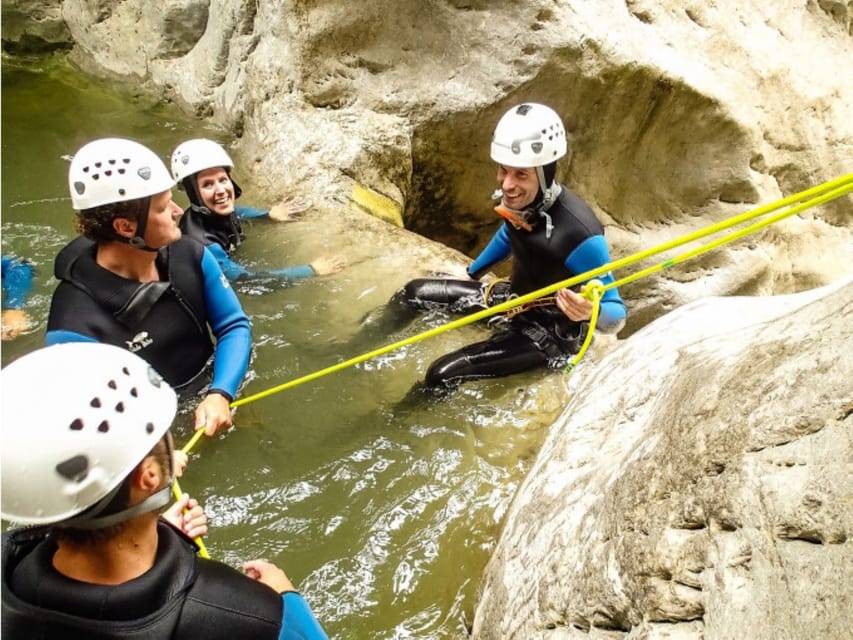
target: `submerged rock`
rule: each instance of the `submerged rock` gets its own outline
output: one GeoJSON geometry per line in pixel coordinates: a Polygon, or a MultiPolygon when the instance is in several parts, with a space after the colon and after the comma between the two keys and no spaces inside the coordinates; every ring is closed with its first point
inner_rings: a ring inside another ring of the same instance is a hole
{"type": "Polygon", "coordinates": [[[853,624],[849,603],[853,593],[849,572],[853,557],[848,541],[853,525],[850,432],[853,425],[853,359],[844,350],[853,340],[853,278],[830,286],[793,295],[764,298],[713,298],[695,302],[661,318],[629,338],[592,367],[575,371],[575,397],[555,424],[506,517],[506,524],[485,574],[474,622],[475,638],[762,638],[844,638],[853,624]]]}

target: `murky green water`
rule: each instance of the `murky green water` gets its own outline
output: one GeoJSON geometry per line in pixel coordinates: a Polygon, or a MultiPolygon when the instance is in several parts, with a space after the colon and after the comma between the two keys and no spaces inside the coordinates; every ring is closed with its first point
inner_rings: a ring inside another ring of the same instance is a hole
{"type": "MultiPolygon", "coordinates": [[[[204,502],[213,523],[206,543],[212,556],[236,566],[249,558],[264,557],[279,563],[299,586],[331,635],[338,638],[446,638],[462,636],[472,616],[477,586],[509,500],[560,406],[542,412],[539,399],[525,388],[526,378],[469,385],[448,401],[404,407],[398,402],[435,355],[483,335],[480,328],[465,328],[430,345],[424,343],[245,406],[236,414],[237,429],[216,441],[204,440],[197,448],[181,486],[204,502]]],[[[198,134],[224,140],[222,134],[179,113],[176,109],[82,77],[60,59],[21,62],[4,60],[2,74],[2,252],[30,257],[37,265],[37,287],[26,308],[40,326],[36,332],[2,345],[2,364],[41,345],[51,292],[53,256],[74,234],[66,181],[68,155],[92,138],[113,135],[135,138],[165,156],[181,140],[198,134]]],[[[237,290],[253,323],[255,354],[244,397],[352,356],[327,300],[371,288],[368,271],[349,270],[338,276],[269,291],[243,287],[237,290]]],[[[251,225],[241,259],[282,266],[281,255],[298,255],[318,228],[309,219],[285,227],[251,225]]],[[[186,416],[178,422],[177,439],[182,443],[190,436],[186,416]]],[[[246,204],[252,204],[250,184],[244,184],[246,204]]],[[[424,323],[411,327],[409,333],[427,328],[424,323]]]]}

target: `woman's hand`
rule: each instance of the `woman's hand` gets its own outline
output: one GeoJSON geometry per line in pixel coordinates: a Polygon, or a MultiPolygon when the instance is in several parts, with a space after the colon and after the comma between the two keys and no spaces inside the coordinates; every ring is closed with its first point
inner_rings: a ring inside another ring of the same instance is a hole
{"type": "Polygon", "coordinates": [[[317,275],[325,275],[337,273],[343,270],[348,264],[345,256],[336,255],[332,256],[322,256],[315,259],[309,264],[317,275]]]}
{"type": "Polygon", "coordinates": [[[283,200],[269,209],[268,218],[277,222],[290,222],[296,220],[309,209],[311,205],[297,196],[287,196],[283,200]]]}

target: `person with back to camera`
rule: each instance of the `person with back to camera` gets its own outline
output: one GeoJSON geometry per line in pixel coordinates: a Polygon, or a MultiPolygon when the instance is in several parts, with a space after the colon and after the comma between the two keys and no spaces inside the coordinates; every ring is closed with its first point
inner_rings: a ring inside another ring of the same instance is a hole
{"type": "MultiPolygon", "coordinates": [[[[511,108],[498,122],[491,145],[491,157],[497,164],[497,190],[493,197],[501,199],[496,211],[506,219],[486,247],[466,270],[471,279],[415,279],[406,284],[378,315],[366,318],[365,330],[386,332],[412,320],[415,310],[442,306],[455,313],[468,314],[531,292],[611,262],[603,227],[589,206],[565,186],[555,180],[556,162],[567,153],[566,131],[558,114],[543,104],[527,103],[511,108]],[[511,280],[485,284],[478,281],[493,265],[512,256],[511,280]]],[[[541,367],[562,365],[578,350],[592,312],[592,303],[575,290],[561,289],[552,300],[541,300],[495,323],[502,329],[485,341],[469,345],[439,358],[430,365],[425,377],[426,386],[435,388],[452,387],[465,380],[506,376],[541,367]]],[[[596,330],[614,334],[623,326],[627,310],[616,289],[610,289],[603,294],[596,330]]],[[[611,272],[597,278],[606,285],[614,281],[611,272]]]]}
{"type": "Polygon", "coordinates": [[[190,203],[179,223],[184,234],[197,239],[207,246],[217,259],[223,271],[230,280],[270,276],[283,281],[291,281],[339,272],[345,268],[346,260],[339,256],[321,256],[309,263],[260,272],[252,271],[234,261],[230,256],[245,239],[241,221],[265,217],[276,222],[289,222],[305,211],[308,207],[292,198],[284,200],[267,211],[235,205],[242,192],[231,175],[234,163],[220,144],[208,139],[193,139],[180,143],[172,153],[171,164],[173,178],[187,194],[190,203]]]}
{"type": "Polygon", "coordinates": [[[96,341],[122,346],[146,359],[183,395],[196,394],[210,382],[195,412],[195,428],[205,427],[207,435],[213,436],[232,425],[230,405],[248,368],[251,346],[250,322],[213,255],[194,239],[183,237],[176,223],[182,212],[170,197],[174,182],[162,161],[150,150],[134,141],[107,137],[85,145],[74,156],[69,171],[69,186],[81,236],[62,249],[55,260],[54,271],[60,282],[52,297],[46,337],[47,345],[72,341],[96,341]]]}
{"type": "Polygon", "coordinates": [[[29,316],[23,308],[25,302],[32,288],[34,269],[29,261],[13,256],[3,255],[2,259],[2,318],[0,318],[0,325],[2,329],[2,340],[11,340],[25,332],[33,325],[29,316]]]}
{"type": "MultiPolygon", "coordinates": [[[[176,527],[156,514],[170,500],[172,439],[169,429],[176,412],[176,394],[146,361],[123,349],[107,344],[75,343],[42,348],[18,359],[2,370],[2,445],[0,449],[3,495],[2,518],[31,527],[3,533],[2,634],[4,638],[155,640],[178,639],[232,640],[236,638],[308,640],[328,638],[318,621],[282,570],[267,561],[246,562],[243,574],[219,562],[199,558],[191,537],[207,531],[197,508],[176,527]],[[44,402],[45,389],[51,394],[50,402],[44,402]]],[[[185,497],[178,508],[188,505],[185,497]]]]}

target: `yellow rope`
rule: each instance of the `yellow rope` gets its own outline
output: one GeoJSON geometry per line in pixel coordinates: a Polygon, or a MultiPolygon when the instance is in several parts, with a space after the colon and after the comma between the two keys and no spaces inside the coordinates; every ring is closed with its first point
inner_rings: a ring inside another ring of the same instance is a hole
{"type": "Polygon", "coordinates": [[[669,250],[731,228],[748,221],[795,204],[769,218],[727,235],[719,239],[648,268],[594,291],[603,295],[606,290],[629,283],[759,230],[782,219],[840,197],[853,190],[853,174],[848,174],[728,219],[631,255],[537,290],[398,341],[235,401],[229,406],[236,408],[353,366],[384,354],[527,304],[564,288],[570,288],[617,269],[624,267],[669,250]]]}
{"type": "MultiPolygon", "coordinates": [[[[199,549],[199,555],[204,558],[209,559],[210,557],[205,545],[200,536],[197,536],[194,540],[199,549]]],[[[177,479],[173,479],[172,492],[176,500],[180,500],[183,494],[178,483],[177,479]]],[[[203,433],[202,429],[199,433],[203,433]]],[[[186,514],[187,510],[184,511],[186,514]]]]}
{"type": "MultiPolygon", "coordinates": [[[[564,370],[571,371],[581,360],[591,343],[599,313],[601,298],[607,290],[626,284],[679,263],[755,232],[787,217],[835,199],[853,191],[853,174],[848,174],[765,205],[651,248],[612,262],[532,292],[504,302],[410,337],[230,403],[233,409],[330,374],[398,349],[509,310],[531,304],[544,296],[587,282],[583,295],[594,302],[587,335],[581,348],[564,370]],[[594,278],[688,243],[698,240],[786,207],[795,205],[768,218],[633,274],[604,286],[594,278]]],[[[200,427],[181,451],[189,452],[201,438],[205,429],[200,427]]],[[[202,557],[209,557],[201,538],[196,538],[202,557]]],[[[176,479],[172,488],[177,500],[181,498],[181,491],[176,479]]],[[[487,305],[489,293],[497,281],[490,284],[485,293],[487,305]]]]}
{"type": "MultiPolygon", "coordinates": [[[[853,173],[843,177],[803,191],[768,205],[763,206],[700,230],[591,270],[532,292],[479,311],[437,327],[295,379],[231,403],[233,409],[296,386],[306,383],[387,353],[457,328],[467,325],[527,303],[563,288],[568,288],[652,256],[729,228],[797,202],[801,204],[774,216],[767,222],[754,224],[743,232],[736,232],[732,237],[706,245],[708,250],[789,216],[839,197],[853,190],[853,173]]],[[[669,260],[643,271],[639,275],[621,280],[617,284],[623,284],[667,267],[702,252],[703,248],[688,252],[678,258],[669,260]]],[[[616,282],[607,287],[612,288],[616,282]]]]}
{"type": "Polygon", "coordinates": [[[581,347],[578,352],[564,369],[567,374],[578,364],[585,354],[593,339],[594,331],[599,315],[601,298],[605,291],[603,284],[600,280],[593,279],[584,287],[583,296],[592,301],[593,305],[591,316],[588,325],[587,334],[581,347]]]}
{"type": "MultiPolygon", "coordinates": [[[[200,428],[195,432],[193,436],[182,448],[182,452],[187,453],[191,450],[204,434],[204,428],[200,428]]],[[[199,535],[194,540],[199,549],[199,554],[204,558],[210,558],[204,543],[199,535]]],[[[173,479],[172,492],[176,500],[180,500],[183,495],[178,482],[177,478],[173,479]]],[[[184,511],[186,514],[187,510],[184,511]]]]}

